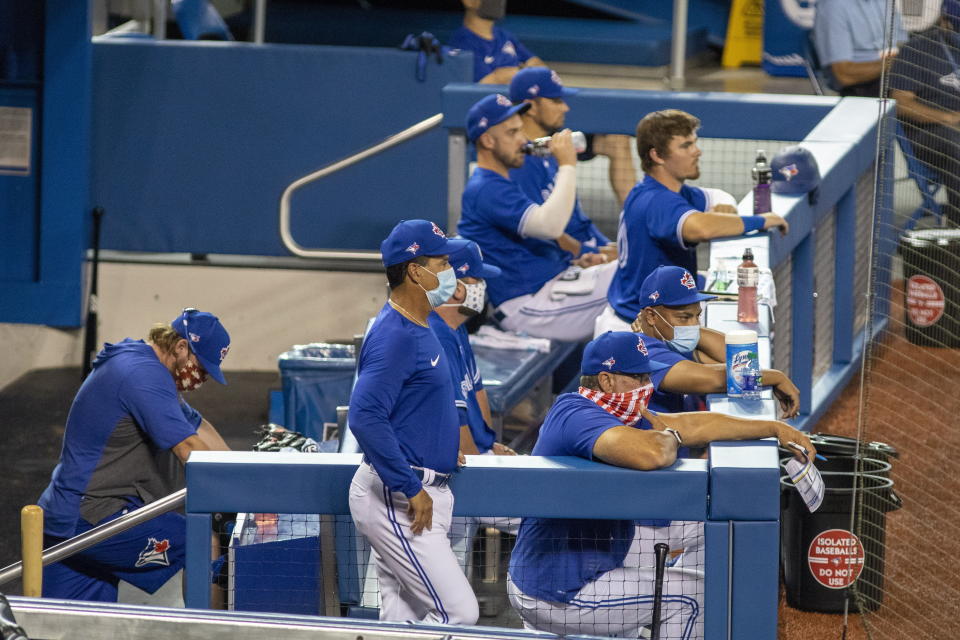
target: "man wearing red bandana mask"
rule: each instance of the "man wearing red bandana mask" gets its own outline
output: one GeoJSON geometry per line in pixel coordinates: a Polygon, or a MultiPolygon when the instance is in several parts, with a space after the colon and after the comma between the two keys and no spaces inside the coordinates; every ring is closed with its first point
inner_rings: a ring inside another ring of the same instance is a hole
{"type": "MultiPolygon", "coordinates": [[[[509,566],[508,591],[511,603],[524,621],[525,627],[562,635],[640,637],[641,628],[650,624],[654,584],[653,545],[665,541],[672,551],[664,579],[661,638],[703,638],[703,581],[702,568],[702,523],[674,523],[670,526],[642,528],[659,532],[657,536],[636,538],[637,523],[631,520],[591,520],[524,518],[509,566]]],[[[575,456],[639,470],[657,469],[674,464],[680,444],[702,448],[714,440],[740,440],[772,437],[800,444],[815,455],[813,446],[804,434],[778,421],[744,419],[708,412],[657,415],[645,408],[652,392],[649,374],[667,365],[650,359],[642,336],[627,332],[607,332],[589,343],[584,350],[580,391],[559,396],[545,419],[532,454],[547,456],[575,456]]]]}
{"type": "MultiPolygon", "coordinates": [[[[149,341],[126,339],[114,344],[105,344],[73,402],[67,420],[61,457],[38,503],[44,510],[44,539],[47,547],[82,533],[169,494],[173,491],[167,465],[158,462],[159,454],[171,452],[184,463],[193,450],[225,450],[229,448],[213,426],[183,400],[180,392],[196,390],[209,376],[225,385],[220,366],[229,349],[229,335],[214,315],[187,308],[169,324],[156,324],[149,333],[149,341]]],[[[183,568],[185,556],[185,518],[170,511],[44,569],[43,597],[116,602],[120,579],[152,594],[183,568]]]]}

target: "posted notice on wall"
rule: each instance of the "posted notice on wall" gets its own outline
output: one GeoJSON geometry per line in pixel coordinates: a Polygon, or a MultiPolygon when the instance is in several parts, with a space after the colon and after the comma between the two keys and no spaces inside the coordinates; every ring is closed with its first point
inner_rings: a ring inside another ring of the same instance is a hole
{"type": "Polygon", "coordinates": [[[33,109],[24,107],[16,107],[0,106],[0,174],[27,176],[31,171],[31,138],[33,109]]]}

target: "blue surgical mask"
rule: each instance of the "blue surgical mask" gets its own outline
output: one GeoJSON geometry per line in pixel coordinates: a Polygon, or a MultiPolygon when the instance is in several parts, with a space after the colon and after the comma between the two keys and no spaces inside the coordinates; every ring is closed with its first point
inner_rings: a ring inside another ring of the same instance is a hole
{"type": "MultiPolygon", "coordinates": [[[[690,353],[694,351],[699,343],[700,337],[700,325],[688,326],[672,326],[674,336],[672,340],[664,340],[665,344],[672,350],[678,353],[690,353]]],[[[666,322],[666,321],[654,308],[654,311],[660,318],[666,322]]]]}
{"type": "Polygon", "coordinates": [[[452,267],[449,267],[445,270],[435,274],[439,281],[437,288],[429,290],[424,289],[423,286],[418,284],[426,293],[430,305],[435,308],[446,302],[452,296],[456,289],[457,281],[455,273],[452,267]]]}

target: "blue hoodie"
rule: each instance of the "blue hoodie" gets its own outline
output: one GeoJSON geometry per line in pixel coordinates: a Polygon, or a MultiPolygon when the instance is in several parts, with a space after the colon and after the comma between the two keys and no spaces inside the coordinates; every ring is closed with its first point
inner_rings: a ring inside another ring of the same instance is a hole
{"type": "Polygon", "coordinates": [[[155,459],[158,453],[172,448],[195,433],[203,418],[180,398],[173,377],[157,357],[152,347],[141,340],[126,339],[117,344],[106,344],[93,363],[93,370],[83,383],[74,400],[68,416],[60,459],[49,484],[37,502],[45,511],[45,534],[63,538],[71,537],[81,516],[92,525],[123,508],[131,498],[148,504],[169,492],[166,479],[155,459]]]}

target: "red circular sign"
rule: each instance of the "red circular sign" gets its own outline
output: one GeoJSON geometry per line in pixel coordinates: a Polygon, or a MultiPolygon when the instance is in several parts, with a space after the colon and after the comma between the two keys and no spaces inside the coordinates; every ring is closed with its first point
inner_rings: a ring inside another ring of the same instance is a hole
{"type": "Polygon", "coordinates": [[[812,539],[808,552],[808,566],[815,580],[825,587],[832,589],[839,589],[847,587],[857,580],[862,570],[864,561],[864,550],[859,538],[850,531],[839,529],[831,529],[822,532],[812,539]]]}
{"type": "Polygon", "coordinates": [[[933,325],[943,316],[945,305],[945,297],[943,291],[936,281],[925,275],[914,275],[908,279],[906,290],[907,309],[911,323],[918,327],[928,327],[933,325]]]}

